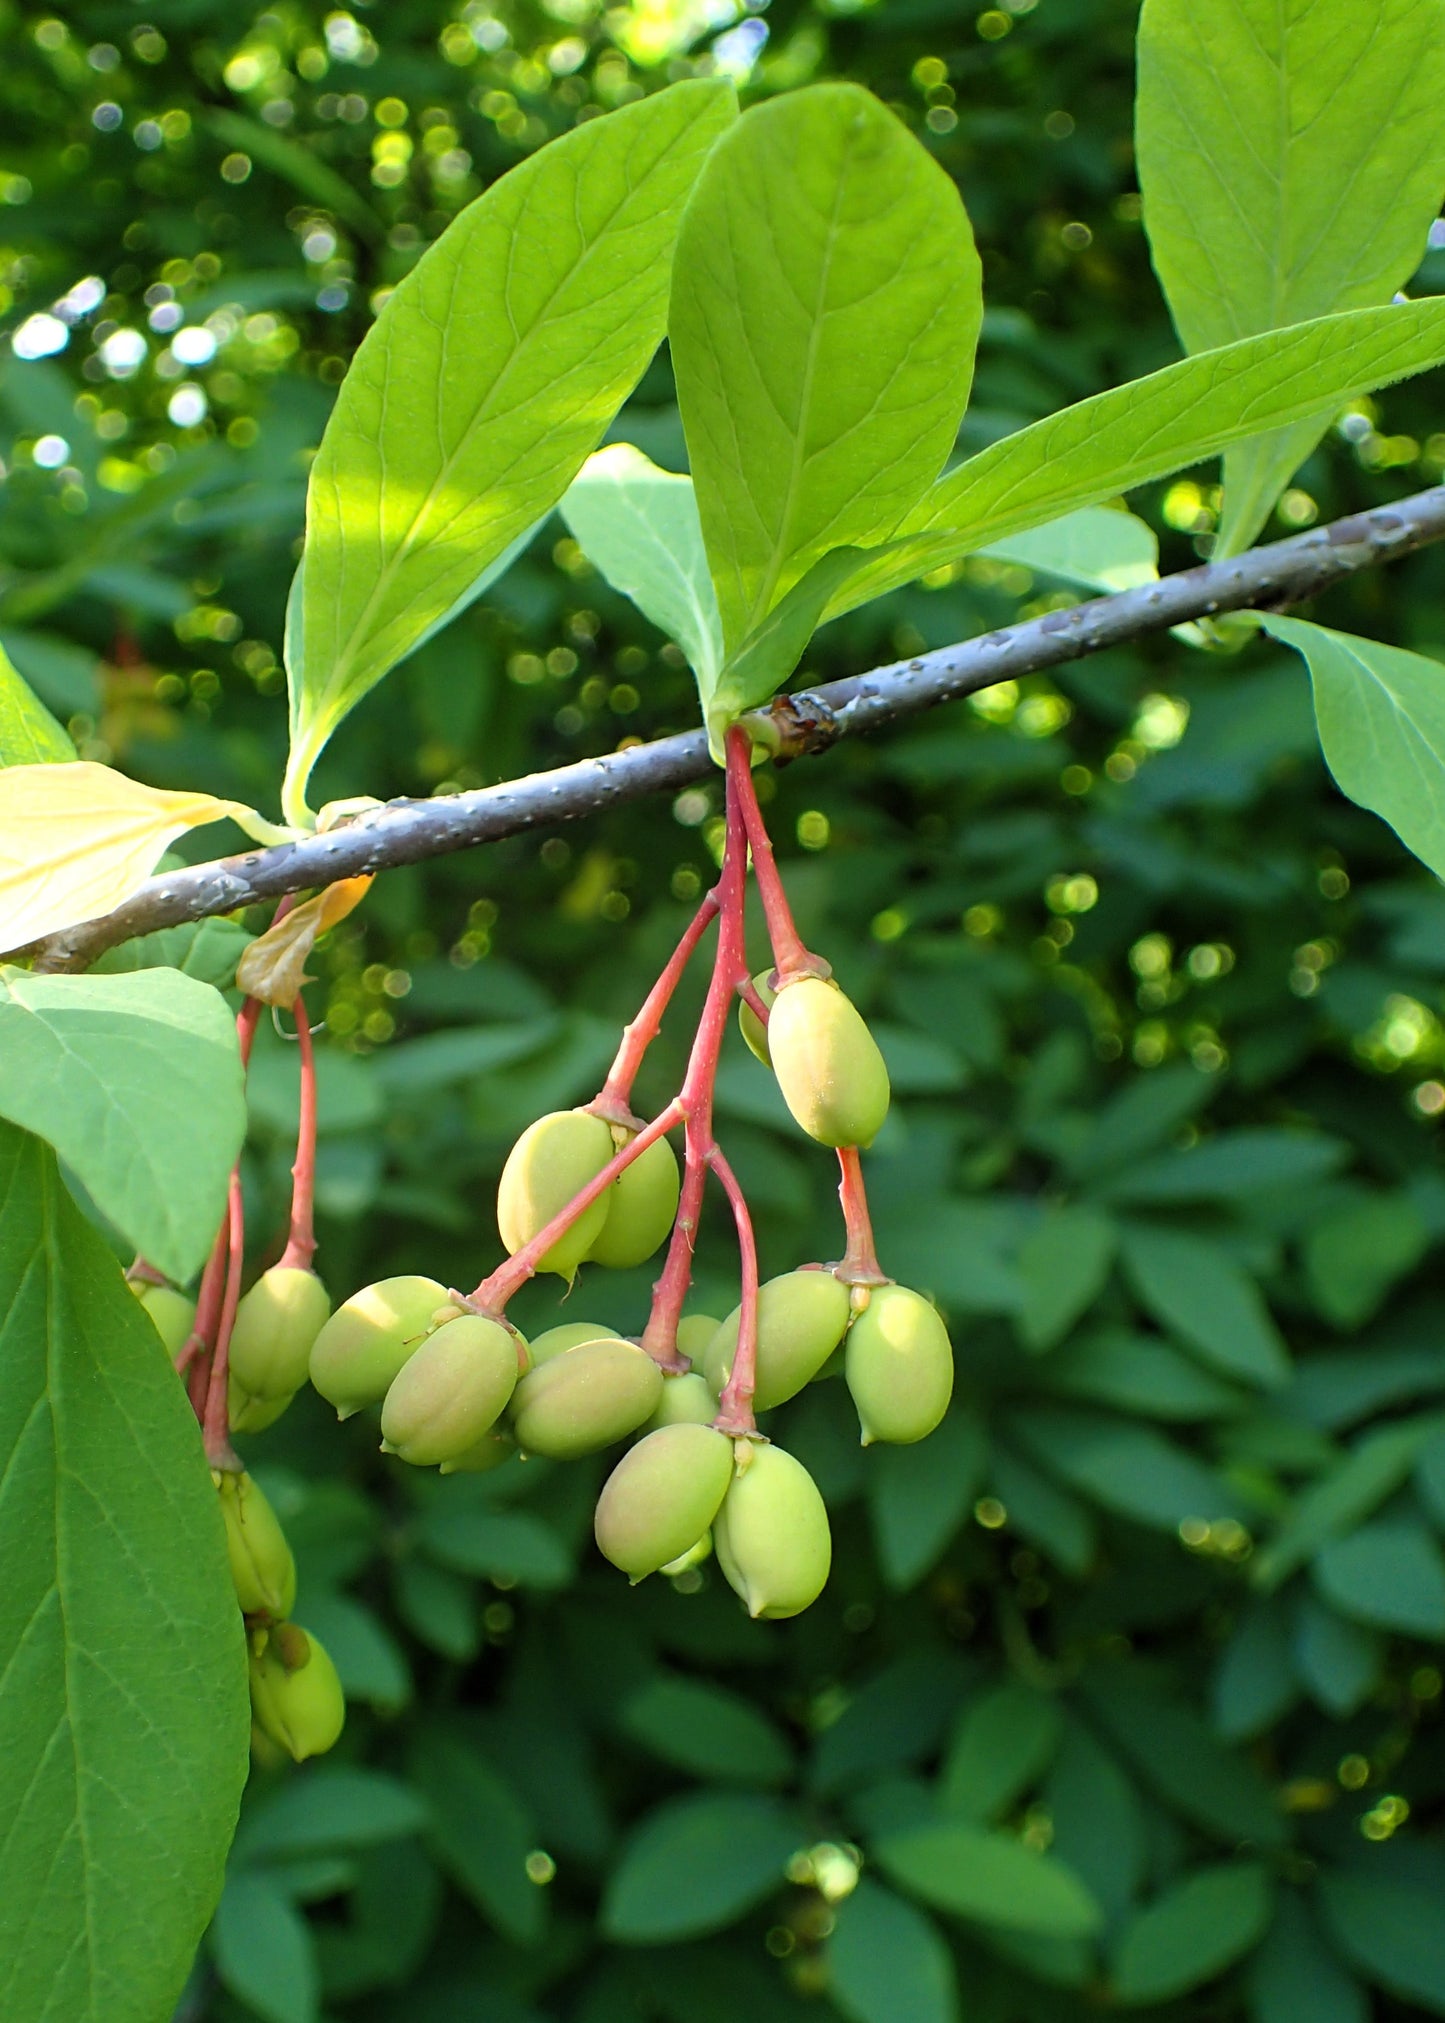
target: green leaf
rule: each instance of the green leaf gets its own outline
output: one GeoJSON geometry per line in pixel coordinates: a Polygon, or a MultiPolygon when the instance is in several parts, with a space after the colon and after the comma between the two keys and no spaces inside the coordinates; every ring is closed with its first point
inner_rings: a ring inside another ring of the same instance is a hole
{"type": "Polygon", "coordinates": [[[1246,1400],[1240,1391],[1204,1369],[1195,1360],[1162,1338],[1112,1326],[1095,1328],[1067,1343],[1050,1358],[1040,1378],[1049,1392],[1120,1408],[1143,1417],[1182,1421],[1237,1416],[1246,1400]]]}
{"type": "Polygon", "coordinates": [[[545,1933],[548,1905],[546,1894],[527,1875],[526,1860],[537,1845],[536,1827],[513,1787],[495,1770],[479,1744],[431,1724],[418,1730],[411,1765],[414,1781],[429,1805],[432,1825],[429,1839],[444,1869],[505,1937],[524,1947],[537,1944],[545,1933]]]}
{"type": "Polygon", "coordinates": [[[838,615],[940,566],[1039,524],[1206,459],[1230,444],[1338,407],[1378,387],[1428,369],[1445,359],[1445,302],[1424,301],[1336,314],[1198,355],[1076,404],[998,441],[940,480],[873,561],[865,564],[834,598],[827,615],[838,615]]]}
{"type": "Polygon", "coordinates": [[[1132,1225],[1123,1234],[1125,1270],[1142,1305],[1158,1323],[1224,1374],[1268,1389],[1284,1385],[1292,1373],[1287,1349],[1254,1282],[1219,1245],[1189,1232],[1132,1225]]]}
{"type": "Polygon", "coordinates": [[[1117,1241],[1117,1228],[1108,1217],[1086,1207],[1065,1207],[1049,1210],[1020,1247],[1018,1266],[1025,1291],[1015,1322],[1024,1346],[1035,1353],[1055,1346],[1097,1298],[1108,1280],[1117,1241]]]}
{"type": "Polygon", "coordinates": [[[1295,1597],[1293,1652],[1294,1665],[1302,1683],[1320,1707],[1340,1718],[1352,1713],[1366,1701],[1378,1680],[1384,1654],[1381,1638],[1375,1632],[1345,1618],[1304,1590],[1295,1597]]]}
{"type": "Polygon", "coordinates": [[[1061,1739],[1061,1719],[1057,1701],[1017,1680],[990,1689],[967,1707],[950,1742],[939,1775],[939,1802],[945,1809],[979,1824],[1002,1816],[1046,1772],[1061,1739]]]}
{"type": "Polygon", "coordinates": [[[1438,1429],[1439,1420],[1424,1418],[1385,1426],[1365,1436],[1334,1470],[1308,1486],[1272,1541],[1252,1558],[1251,1577],[1257,1586],[1270,1592],[1313,1557],[1325,1542],[1356,1527],[1408,1477],[1422,1449],[1438,1429]]]}
{"type": "Polygon", "coordinates": [[[0,1124],[0,1819],[5,1820],[5,1889],[0,1894],[0,2014],[93,2023],[150,2023],[170,2013],[218,1894],[248,1758],[249,1721],[241,1624],[228,1574],[218,1507],[186,1397],[106,1247],[73,1205],[43,1144],[0,1124]]]}
{"type": "Polygon", "coordinates": [[[1188,1516],[1210,1520],[1234,1512],[1234,1500],[1221,1481],[1191,1453],[1150,1428],[1107,1414],[1031,1405],[1009,1414],[1005,1428],[1040,1466],[1092,1498],[1100,1507],[1170,1533],[1188,1516]]]}
{"type": "Polygon", "coordinates": [[[1385,1517],[1326,1543],[1315,1558],[1312,1576],[1321,1595],[1351,1618],[1388,1630],[1429,1639],[1445,1638],[1445,1557],[1424,1525],[1405,1518],[1385,1517]]]}
{"type": "Polygon", "coordinates": [[[1090,1130],[1068,1162],[1078,1176],[1089,1179],[1132,1169],[1142,1154],[1159,1146],[1217,1094],[1220,1081],[1190,1064],[1177,1061],[1128,1083],[1098,1110],[1090,1130]]]}
{"type": "Polygon", "coordinates": [[[629,443],[615,443],[591,455],[561,501],[560,514],[587,557],[614,588],[628,597],[653,623],[681,647],[693,671],[705,712],[722,665],[721,621],[709,572],[692,479],[662,469],[629,443]]]}
{"type": "Polygon", "coordinates": [[[796,668],[832,595],[856,568],[861,550],[846,545],[829,551],[809,568],[758,621],[727,660],[706,709],[713,755],[720,758],[723,732],[739,713],[764,703],[796,668]]]}
{"type": "Polygon", "coordinates": [[[1008,1526],[1071,1574],[1082,1575],[1092,1564],[1097,1544],[1097,1525],[1092,1511],[1025,1459],[1002,1437],[995,1433],[991,1456],[991,1489],[1006,1509],[1008,1526]]]}
{"type": "Polygon", "coordinates": [[[1251,2023],[1340,2023],[1370,2023],[1370,2000],[1323,1939],[1309,1903],[1295,1890],[1281,1892],[1271,1929],[1249,1966],[1248,1985],[1251,2023]]]}
{"type": "MultiPolygon", "coordinates": [[[[1387,303],[1417,269],[1445,187],[1445,147],[1437,115],[1445,74],[1445,31],[1439,9],[1410,0],[1368,9],[1340,0],[1289,8],[1252,0],[1145,0],[1138,39],[1137,165],[1153,260],[1185,347],[1193,353],[1336,311],[1387,303]]],[[[1323,405],[1316,418],[1229,452],[1225,465],[1225,518],[1218,552],[1229,555],[1251,545],[1281,489],[1333,418],[1323,405]]]]}
{"type": "Polygon", "coordinates": [[[1417,2002],[1434,2014],[1445,2014],[1445,1921],[1440,1914],[1440,1893],[1436,1876],[1397,1874],[1377,1861],[1356,1870],[1325,1873],[1320,1882],[1321,1903],[1328,1928],[1350,1962],[1375,1983],[1404,2000],[1417,2002]]]}
{"type": "Polygon", "coordinates": [[[75,760],[77,753],[71,738],[34,694],[0,646],[0,767],[75,760]]]}
{"type": "Polygon", "coordinates": [[[910,1589],[930,1570],[965,1518],[980,1489],[987,1456],[984,1435],[976,1417],[961,1410],[951,1412],[927,1440],[908,1448],[879,1446],[867,1472],[867,1491],[875,1545],[885,1582],[898,1592],[910,1589]]]}
{"type": "Polygon", "coordinates": [[[1167,1151],[1113,1175],[1102,1189],[1111,1202],[1166,1204],[1245,1198],[1257,1193],[1309,1185],[1335,1172],[1348,1159],[1348,1146],[1319,1132],[1248,1127],[1220,1132],[1187,1149],[1167,1151]]]}
{"type": "Polygon", "coordinates": [[[1273,1904],[1273,1881],[1268,1871],[1258,1863],[1230,1862],[1195,1871],[1138,1914],[1123,1931],[1115,1958],[1112,1990],[1119,2001],[1133,2005],[1173,1999],[1217,1976],[1258,1943],[1269,1925],[1273,1904]]]}
{"type": "Polygon", "coordinates": [[[1307,1283],[1317,1310],[1338,1329],[1353,1331],[1374,1315],[1398,1280],[1416,1267],[1428,1247],[1431,1235],[1415,1202],[1406,1191],[1366,1193],[1362,1188],[1356,1197],[1336,1211],[1311,1222],[1304,1239],[1303,1258],[1307,1283]]]}
{"type": "Polygon", "coordinates": [[[891,1661],[867,1678],[817,1740],[809,1781],[812,1791],[825,1795],[856,1792],[862,1784],[935,1755],[961,1702],[965,1679],[958,1658],[926,1641],[905,1645],[891,1661]]]}
{"type": "Polygon", "coordinates": [[[315,759],[342,716],[472,590],[478,575],[556,503],[645,366],[663,332],[670,257],[681,211],[705,153],[735,112],[733,89],[722,80],[688,80],[572,130],[501,177],[454,221],[392,294],[351,364],[311,471],[300,618],[300,668],[292,664],[292,745],[284,804],[298,817],[315,759]]]}
{"type": "Polygon", "coordinates": [[[1147,1787],[1156,1792],[1177,1814],[1231,1844],[1244,1839],[1275,1847],[1285,1838],[1284,1822],[1271,1793],[1248,1758],[1227,1745],[1181,1700],[1166,1697],[1133,1675],[1132,1668],[1110,1664],[1087,1674],[1080,1691],[1091,1715],[1147,1787]]]}
{"type": "Polygon", "coordinates": [[[1122,1916],[1137,1895],[1148,1864],[1145,1808],[1138,1790],[1113,1756],[1082,1721],[1072,1714],[1067,1721],[1061,1748],[1044,1789],[1043,1802],[1054,1825],[1053,1851],[1080,1875],[1104,1909],[1110,1923],[1122,1916]]]}
{"type": "Polygon", "coordinates": [[[914,1827],[880,1837],[872,1851],[879,1864],[901,1888],[930,1906],[986,1925],[1062,1938],[1087,1937],[1097,1930],[1102,1918],[1099,1906],[1079,1878],[1061,1861],[1035,1851],[1015,1839],[958,1821],[914,1827]]]}
{"type": "Polygon", "coordinates": [[[236,922],[221,916],[162,930],[127,941],[103,952],[90,967],[90,974],[123,974],[146,969],[171,968],[222,991],[234,986],[236,965],[253,938],[236,922]]]}
{"type": "Polygon", "coordinates": [[[617,1716],[620,1729],[650,1754],[698,1776],[742,1784],[776,1785],[788,1781],[794,1766],[793,1751],[782,1734],[748,1699],[723,1687],[700,1680],[657,1673],[624,1699],[617,1716]]]}
{"type": "Polygon", "coordinates": [[[1241,1740],[1255,1736],[1278,1721],[1292,1707],[1299,1691],[1292,1659],[1288,1618],[1281,1603],[1271,1598],[1246,1609],[1235,1627],[1215,1673],[1212,1696],[1215,1725],[1228,1740],[1241,1740]]]}
{"type": "Polygon", "coordinates": [[[828,1992],[851,2023],[957,2023],[959,2012],[957,1981],[951,1951],[932,1922],[916,1907],[866,1877],[835,1911],[835,1926],[825,1951],[828,1992]]]}
{"type": "Polygon", "coordinates": [[[0,973],[0,1115],[46,1139],[74,1171],[104,1215],[157,1267],[179,1283],[190,1277],[208,1254],[224,1208],[230,1172],[246,1132],[243,1078],[233,1019],[218,992],[172,970],[149,970],[121,976],[49,976],[8,969],[0,973]]]}
{"type": "Polygon", "coordinates": [[[388,1775],[366,1768],[316,1765],[295,1776],[260,1805],[248,1811],[235,1843],[234,1858],[239,1861],[274,1861],[365,1847],[420,1831],[427,1824],[428,1810],[411,1787],[388,1775]]]}
{"type": "Polygon", "coordinates": [[[668,333],[700,513],[729,652],[737,648],[788,590],[830,550],[884,539],[917,502],[950,453],[966,403],[981,312],[980,267],[956,186],[900,121],[858,85],[829,82],[754,106],[714,151],[696,185],[678,241],[668,333]]]}
{"type": "Polygon", "coordinates": [[[425,1512],[418,1526],[417,1540],[442,1564],[457,1571],[488,1579],[498,1577],[542,1590],[566,1587],[573,1576],[571,1555],[553,1528],[540,1518],[527,1511],[503,1511],[440,1496],[425,1512]]]}
{"type": "Polygon", "coordinates": [[[759,1901],[781,1887],[787,1862],[803,1840],[803,1828],[773,1801],[758,1795],[718,1793],[690,1795],[664,1803],[643,1818],[614,1862],[603,1896],[600,1925],[608,1937],[622,1944],[655,1944],[697,1937],[728,1927],[759,1901]]]}
{"type": "Polygon", "coordinates": [[[310,1927],[274,1877],[254,1871],[244,1869],[228,1877],[211,1935],[211,1949],[221,1983],[265,2023],[315,2023],[319,2013],[319,1972],[310,1927]]]}
{"type": "Polygon", "coordinates": [[[1330,771],[1342,792],[1389,823],[1407,847],[1438,876],[1445,876],[1445,669],[1440,662],[1384,643],[1334,631],[1300,619],[1271,614],[1260,619],[1265,630],[1300,653],[1309,669],[1321,744],[1330,771]]]}
{"type": "Polygon", "coordinates": [[[302,1627],[314,1631],[333,1660],[347,1701],[361,1701],[387,1712],[396,1712],[412,1698],[412,1680],[401,1649],[375,1613],[350,1597],[333,1592],[307,1591],[295,1614],[302,1627]]]}
{"type": "Polygon", "coordinates": [[[1091,506],[998,542],[979,552],[993,559],[1019,565],[1078,587],[1107,593],[1134,587],[1157,578],[1158,540],[1153,528],[1133,514],[1106,506],[1091,506]]]}
{"type": "Polygon", "coordinates": [[[350,182],[307,147],[259,121],[231,109],[208,107],[203,114],[203,124],[230,148],[241,151],[373,242],[383,237],[383,222],[350,182]]]}

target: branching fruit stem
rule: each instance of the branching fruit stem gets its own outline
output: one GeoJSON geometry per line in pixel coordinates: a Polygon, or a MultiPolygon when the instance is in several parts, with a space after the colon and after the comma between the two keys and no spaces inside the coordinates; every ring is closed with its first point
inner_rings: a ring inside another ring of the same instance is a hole
{"type": "Polygon", "coordinates": [[[281,1267],[311,1270],[316,1247],[314,1231],[314,1194],[317,1124],[317,1100],[315,1055],[304,995],[299,993],[292,1011],[296,1022],[300,1072],[299,1117],[296,1154],[292,1169],[293,1187],[288,1243],[280,1261],[281,1267]]]}
{"type": "Polygon", "coordinates": [[[839,1148],[840,1179],[838,1193],[845,1221],[846,1255],[834,1268],[834,1275],[841,1281],[857,1288],[891,1283],[879,1266],[864,1183],[860,1153],[856,1147],[839,1148]]]}

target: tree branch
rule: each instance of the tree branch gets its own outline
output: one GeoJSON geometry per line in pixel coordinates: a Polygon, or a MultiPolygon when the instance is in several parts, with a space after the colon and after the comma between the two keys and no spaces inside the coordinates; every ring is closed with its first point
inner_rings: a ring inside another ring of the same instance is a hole
{"type": "MultiPolygon", "coordinates": [[[[873,731],[915,712],[1190,621],[1244,608],[1282,608],[1316,594],[1352,574],[1445,538],[1445,486],[1292,538],[948,647],[780,698],[757,716],[786,759],[821,750],[842,737],[873,731]]],[[[327,833],[153,877],[116,911],[37,943],[36,967],[49,971],[78,970],[122,940],[338,880],[407,864],[597,813],[615,804],[679,788],[713,771],[702,729],[471,792],[384,804],[327,833]]]]}

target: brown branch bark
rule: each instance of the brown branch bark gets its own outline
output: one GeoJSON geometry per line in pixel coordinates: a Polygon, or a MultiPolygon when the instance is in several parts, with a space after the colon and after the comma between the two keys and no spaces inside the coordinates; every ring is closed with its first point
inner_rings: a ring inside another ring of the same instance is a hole
{"type": "MultiPolygon", "coordinates": [[[[784,758],[820,751],[841,737],[874,731],[915,712],[1184,623],[1244,608],[1280,608],[1308,598],[1361,569],[1397,558],[1445,537],[1445,487],[1435,487],[1391,505],[1127,591],[1084,602],[974,639],[775,700],[758,718],[768,721],[784,758]]],[[[48,938],[34,950],[37,967],[54,972],[82,969],[109,947],[135,936],[366,873],[372,873],[595,814],[614,804],[680,788],[713,770],[700,729],[472,792],[385,804],[333,831],[154,877],[111,914],[48,938]]]]}

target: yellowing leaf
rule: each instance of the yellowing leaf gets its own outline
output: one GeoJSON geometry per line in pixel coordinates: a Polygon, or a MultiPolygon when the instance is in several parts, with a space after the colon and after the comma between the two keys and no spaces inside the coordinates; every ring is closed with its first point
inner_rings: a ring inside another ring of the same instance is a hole
{"type": "Polygon", "coordinates": [[[236,982],[248,995],[285,1008],[293,1005],[306,981],[305,963],[318,937],[349,914],[362,901],[373,880],[369,874],[334,883],[283,916],[247,947],[236,968],[236,982]]]}
{"type": "Polygon", "coordinates": [[[121,903],[149,877],[168,845],[185,830],[232,816],[250,823],[254,813],[244,805],[201,793],[170,791],[145,786],[107,767],[86,761],[14,766],[0,772],[0,948],[10,950],[108,912],[121,903]]]}

